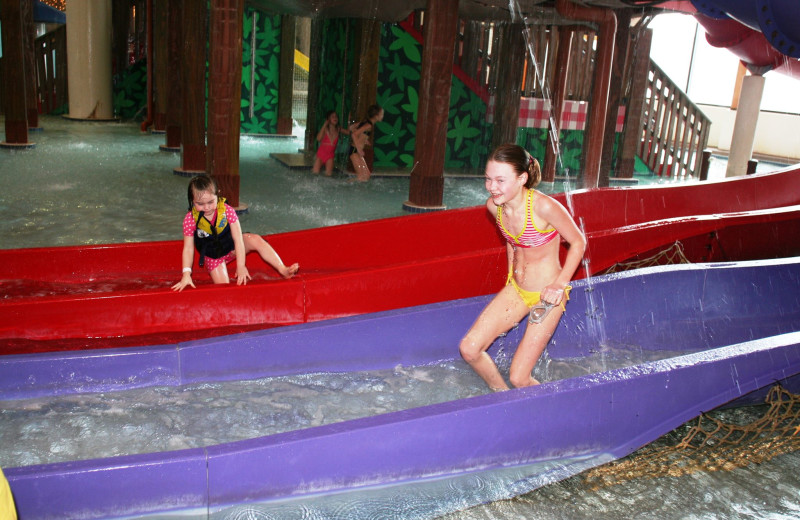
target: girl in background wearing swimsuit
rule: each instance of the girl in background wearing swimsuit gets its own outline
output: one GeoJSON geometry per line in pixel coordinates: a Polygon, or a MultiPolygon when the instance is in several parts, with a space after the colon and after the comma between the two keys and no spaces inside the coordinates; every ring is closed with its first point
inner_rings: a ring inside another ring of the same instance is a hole
{"type": "Polygon", "coordinates": [[[317,135],[316,139],[319,143],[312,171],[315,174],[319,173],[323,164],[325,165],[325,176],[332,176],[334,164],[335,152],[338,142],[340,133],[349,134],[349,130],[340,127],[338,116],[335,111],[330,111],[326,114],[325,121],[317,135]]]}
{"type": "Polygon", "coordinates": [[[510,388],[486,350],[500,334],[506,332],[530,314],[527,329],[512,359],[508,379],[515,388],[539,384],[532,376],[533,368],[543,352],[558,324],[568,297],[568,284],[581,262],[586,246],[586,239],[566,209],[556,200],[534,189],[541,179],[539,164],[522,148],[513,144],[505,144],[497,148],[489,157],[485,172],[485,186],[490,195],[486,206],[506,239],[509,273],[509,282],[483,310],[460,344],[460,354],[494,392],[510,388]],[[560,238],[570,246],[562,267],[559,258],[560,238]]]}
{"type": "Polygon", "coordinates": [[[371,173],[364,158],[364,147],[370,144],[369,137],[373,129],[376,122],[382,121],[384,115],[384,111],[379,105],[371,105],[367,111],[367,118],[359,123],[350,125],[351,140],[352,144],[350,151],[350,158],[353,165],[357,181],[364,182],[369,180],[371,173]]]}

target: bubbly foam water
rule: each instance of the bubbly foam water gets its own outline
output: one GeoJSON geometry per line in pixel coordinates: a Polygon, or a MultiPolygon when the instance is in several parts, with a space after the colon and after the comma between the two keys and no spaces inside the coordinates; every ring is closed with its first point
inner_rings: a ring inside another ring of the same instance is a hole
{"type": "MultiPolygon", "coordinates": [[[[113,392],[91,393],[0,402],[0,467],[11,467],[103,457],[194,448],[248,439],[480,395],[488,390],[483,382],[461,359],[428,366],[405,367],[400,365],[391,370],[350,373],[320,373],[239,381],[211,382],[175,387],[153,387],[113,392]]],[[[588,356],[579,360],[554,360],[545,354],[538,364],[533,375],[543,382],[569,378],[672,356],[670,352],[648,352],[635,347],[599,347],[588,356]]],[[[510,359],[501,346],[492,353],[502,371],[507,372],[510,359]]]]}

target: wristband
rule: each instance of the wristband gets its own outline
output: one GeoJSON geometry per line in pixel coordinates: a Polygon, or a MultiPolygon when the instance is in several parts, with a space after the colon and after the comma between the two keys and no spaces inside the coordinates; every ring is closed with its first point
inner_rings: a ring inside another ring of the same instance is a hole
{"type": "Polygon", "coordinates": [[[192,272],[192,268],[190,267],[184,267],[182,270],[183,273],[190,273],[192,272]]]}

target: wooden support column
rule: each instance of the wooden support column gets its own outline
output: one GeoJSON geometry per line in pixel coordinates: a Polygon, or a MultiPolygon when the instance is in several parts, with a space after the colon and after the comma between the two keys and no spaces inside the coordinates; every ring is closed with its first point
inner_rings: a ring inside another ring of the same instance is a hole
{"type": "Polygon", "coordinates": [[[183,102],[181,132],[181,167],[174,172],[185,176],[206,172],[206,120],[205,107],[206,103],[205,88],[207,37],[206,19],[207,11],[205,2],[189,1],[183,3],[183,39],[182,80],[183,102]]]}
{"type": "Polygon", "coordinates": [[[741,94],[737,109],[726,173],[726,177],[742,176],[747,173],[748,163],[752,157],[754,146],[756,129],[759,117],[761,103],[765,82],[764,75],[748,75],[743,78],[741,94]]]}
{"type": "Polygon", "coordinates": [[[26,95],[26,81],[24,51],[24,32],[22,7],[20,0],[1,0],[0,5],[0,21],[2,25],[3,73],[4,86],[3,91],[3,106],[5,114],[5,134],[6,140],[2,142],[2,147],[15,148],[24,148],[34,146],[28,140],[28,129],[26,95]]]}
{"type": "Polygon", "coordinates": [[[153,131],[159,133],[165,132],[166,126],[166,114],[168,103],[168,81],[167,77],[168,63],[168,0],[155,0],[153,7],[153,45],[154,65],[153,69],[154,93],[153,131]]]}
{"type": "MultiPolygon", "coordinates": [[[[353,96],[351,106],[353,111],[352,116],[355,121],[360,121],[366,118],[368,107],[377,103],[378,66],[379,60],[381,23],[376,20],[358,19],[356,22],[354,40],[354,63],[352,81],[352,90],[353,96]]],[[[365,148],[365,161],[368,167],[372,172],[374,161],[374,145],[377,134],[377,129],[373,128],[371,139],[373,145],[365,148]]],[[[340,114],[343,122],[348,115],[340,114]]]]}
{"type": "Polygon", "coordinates": [[[522,76],[526,54],[526,43],[524,35],[525,27],[523,23],[502,24],[497,65],[498,69],[497,80],[497,86],[495,94],[493,134],[491,148],[493,149],[502,144],[509,143],[516,143],[519,119],[522,76]]]}
{"type": "Polygon", "coordinates": [[[446,148],[451,85],[452,67],[458,18],[458,0],[428,0],[425,15],[423,50],[419,95],[414,166],[411,173],[409,199],[404,205],[404,209],[412,211],[424,211],[444,209],[443,202],[444,163],[446,148]]]}
{"type": "MultiPolygon", "coordinates": [[[[309,67],[308,90],[306,123],[306,127],[304,139],[304,150],[309,154],[313,154],[316,148],[316,137],[321,121],[317,122],[317,113],[319,105],[320,77],[321,68],[323,20],[319,16],[315,16],[311,20],[309,59],[309,67]]],[[[340,124],[345,127],[347,126],[346,115],[342,114],[338,114],[340,118],[340,124]]],[[[324,115],[320,113],[320,118],[324,115]]]]}
{"type": "Polygon", "coordinates": [[[641,29],[635,37],[631,47],[630,86],[628,100],[626,106],[625,123],[621,140],[617,171],[618,178],[633,178],[636,155],[639,149],[642,138],[642,117],[649,73],[650,53],[653,29],[641,29]]]}
{"type": "Polygon", "coordinates": [[[613,61],[611,69],[611,79],[609,88],[605,127],[598,181],[598,187],[609,187],[612,175],[613,157],[619,106],[623,96],[623,84],[624,70],[627,59],[628,43],[630,35],[631,9],[620,9],[616,11],[618,25],[615,40],[613,61]]]}
{"type": "Polygon", "coordinates": [[[617,27],[615,12],[609,8],[585,7],[574,4],[568,0],[556,0],[556,10],[563,16],[567,18],[594,23],[598,24],[597,41],[597,46],[592,93],[586,128],[584,134],[584,145],[581,159],[583,174],[583,188],[596,188],[598,184],[603,141],[604,137],[603,133],[608,105],[608,95],[614,51],[615,36],[617,27]]]}
{"type": "Polygon", "coordinates": [[[67,49],[69,69],[68,81],[69,111],[67,118],[78,120],[114,120],[111,43],[112,25],[112,0],[70,0],[66,5],[67,33],[67,49]]]}
{"type": "Polygon", "coordinates": [[[129,65],[128,37],[130,21],[131,0],[115,0],[112,4],[112,73],[118,74],[124,71],[129,65]]]}
{"type": "Polygon", "coordinates": [[[181,144],[181,132],[183,101],[182,63],[183,59],[183,31],[182,27],[183,11],[183,0],[167,0],[167,59],[168,63],[166,73],[167,103],[165,117],[165,144],[160,149],[171,152],[179,152],[181,144]]]}
{"type": "Polygon", "coordinates": [[[281,30],[278,96],[277,125],[277,134],[282,135],[291,135],[293,131],[293,116],[292,112],[293,90],[295,40],[296,30],[296,18],[291,15],[281,15],[281,30]]]}
{"type": "Polygon", "coordinates": [[[555,182],[556,168],[560,153],[560,144],[561,120],[569,75],[573,30],[567,27],[558,27],[559,36],[557,54],[555,75],[553,81],[553,93],[551,101],[551,117],[548,124],[548,133],[542,175],[542,182],[555,182]]]}
{"type": "Polygon", "coordinates": [[[38,117],[39,109],[39,101],[36,66],[35,47],[36,31],[33,16],[33,0],[22,0],[23,13],[24,53],[25,58],[27,122],[29,130],[39,130],[39,121],[38,117]]]}
{"type": "Polygon", "coordinates": [[[208,147],[207,170],[217,181],[221,196],[225,197],[230,205],[240,210],[239,191],[239,147],[242,62],[242,51],[244,0],[212,0],[210,18],[209,94],[208,105],[208,147]]]}

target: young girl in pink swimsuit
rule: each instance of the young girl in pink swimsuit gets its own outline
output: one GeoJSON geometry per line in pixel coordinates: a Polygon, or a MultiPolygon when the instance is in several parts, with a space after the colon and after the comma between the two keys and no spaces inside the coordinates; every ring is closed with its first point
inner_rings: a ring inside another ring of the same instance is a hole
{"type": "Polygon", "coordinates": [[[522,148],[513,144],[500,145],[490,156],[485,169],[485,187],[490,194],[486,207],[506,240],[509,275],[507,284],[483,310],[460,344],[460,352],[463,358],[487,384],[493,390],[504,390],[509,388],[487,350],[496,338],[530,315],[526,331],[513,357],[509,372],[509,379],[514,388],[539,384],[532,376],[533,368],[547,345],[564,311],[569,289],[568,284],[579,266],[586,247],[586,239],[566,209],[554,199],[534,189],[542,177],[538,162],[522,148]],[[563,266],[559,256],[561,239],[568,243],[569,247],[563,266]]]}
{"type": "Polygon", "coordinates": [[[250,252],[255,251],[284,278],[290,278],[298,272],[300,266],[296,263],[287,267],[272,247],[261,236],[250,233],[243,233],[235,210],[219,196],[216,182],[210,176],[203,174],[192,178],[188,188],[188,197],[190,208],[183,221],[184,242],[182,256],[182,279],[171,287],[176,291],[181,291],[187,286],[195,287],[191,277],[195,251],[200,254],[199,267],[205,267],[214,283],[230,283],[227,262],[236,260],[236,277],[238,285],[246,284],[251,277],[245,263],[245,256],[250,252]]]}
{"type": "Polygon", "coordinates": [[[325,121],[317,135],[316,140],[320,142],[312,169],[312,173],[318,174],[323,164],[325,165],[325,176],[332,176],[334,164],[335,152],[338,142],[340,133],[349,134],[349,130],[341,128],[339,124],[338,116],[335,111],[329,111],[326,115],[325,121]]]}

